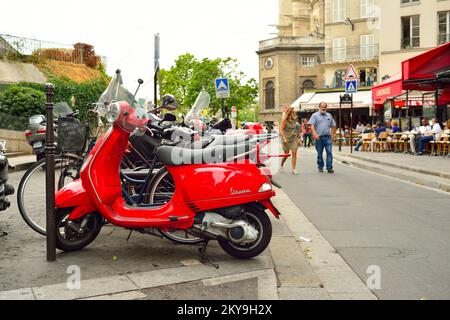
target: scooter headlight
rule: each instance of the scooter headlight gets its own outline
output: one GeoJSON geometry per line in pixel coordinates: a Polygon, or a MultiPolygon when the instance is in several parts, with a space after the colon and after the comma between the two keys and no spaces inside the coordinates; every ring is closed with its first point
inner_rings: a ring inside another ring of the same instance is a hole
{"type": "Polygon", "coordinates": [[[272,185],[269,183],[264,183],[260,188],[258,191],[259,192],[264,192],[271,191],[272,189],[272,185]]]}
{"type": "Polygon", "coordinates": [[[114,122],[119,118],[121,109],[119,104],[120,103],[116,102],[108,105],[107,111],[106,114],[106,118],[108,122],[112,123],[114,122]]]}

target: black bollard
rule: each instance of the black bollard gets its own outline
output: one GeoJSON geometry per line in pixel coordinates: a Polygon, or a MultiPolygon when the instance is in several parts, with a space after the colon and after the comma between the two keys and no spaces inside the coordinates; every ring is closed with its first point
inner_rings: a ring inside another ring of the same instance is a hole
{"type": "Polygon", "coordinates": [[[55,208],[55,157],[56,151],[54,131],[53,120],[53,110],[54,106],[53,102],[54,90],[54,85],[48,82],[45,86],[47,116],[46,137],[45,151],[46,161],[46,222],[47,244],[47,261],[56,261],[56,233],[55,208]]]}

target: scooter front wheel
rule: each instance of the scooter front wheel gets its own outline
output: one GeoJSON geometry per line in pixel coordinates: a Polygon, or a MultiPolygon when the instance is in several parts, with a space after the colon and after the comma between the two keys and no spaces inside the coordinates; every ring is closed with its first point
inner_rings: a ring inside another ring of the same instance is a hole
{"type": "Polygon", "coordinates": [[[258,238],[251,243],[241,244],[236,244],[225,239],[218,239],[219,244],[223,250],[233,257],[240,259],[249,259],[257,256],[265,250],[269,244],[272,236],[272,227],[271,222],[266,213],[262,210],[251,207],[247,207],[244,212],[242,218],[252,225],[258,232],[258,238]]]}
{"type": "Polygon", "coordinates": [[[90,213],[78,220],[69,220],[68,218],[74,208],[65,208],[63,209],[55,209],[56,225],[57,232],[56,237],[56,247],[63,251],[75,251],[80,250],[89,245],[98,235],[103,225],[103,218],[99,213],[95,212],[90,213]]]}

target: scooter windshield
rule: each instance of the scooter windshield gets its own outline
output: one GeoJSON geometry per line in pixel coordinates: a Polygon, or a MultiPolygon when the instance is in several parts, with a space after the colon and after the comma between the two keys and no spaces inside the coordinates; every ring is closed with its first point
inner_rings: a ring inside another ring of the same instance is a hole
{"type": "Polygon", "coordinates": [[[185,122],[188,126],[193,120],[200,120],[201,116],[201,113],[203,110],[208,108],[210,103],[211,97],[208,92],[203,89],[198,96],[193,106],[186,116],[185,121],[185,122]]]}
{"type": "Polygon", "coordinates": [[[53,114],[54,118],[56,119],[61,117],[65,117],[74,113],[72,109],[70,107],[66,102],[59,102],[54,105],[53,114]]]}
{"type": "Polygon", "coordinates": [[[99,106],[103,105],[104,106],[114,101],[124,101],[129,102],[130,106],[134,106],[135,102],[134,95],[125,88],[123,86],[123,81],[121,71],[117,70],[114,76],[111,80],[108,86],[101,96],[100,96],[99,100],[97,104],[99,106]]]}

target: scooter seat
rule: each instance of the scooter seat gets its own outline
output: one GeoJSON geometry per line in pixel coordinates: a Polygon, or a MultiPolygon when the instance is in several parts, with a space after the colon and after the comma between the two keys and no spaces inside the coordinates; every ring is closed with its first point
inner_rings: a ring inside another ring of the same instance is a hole
{"type": "Polygon", "coordinates": [[[212,135],[213,138],[209,144],[208,147],[212,146],[221,145],[229,145],[240,144],[245,142],[249,140],[251,138],[247,135],[237,135],[233,136],[221,135],[212,135]]]}
{"type": "Polygon", "coordinates": [[[198,164],[214,164],[235,161],[241,161],[245,159],[254,158],[255,148],[247,143],[242,143],[240,144],[211,146],[204,149],[191,149],[169,146],[162,146],[157,150],[156,154],[161,163],[168,166],[176,166],[198,164]]]}

